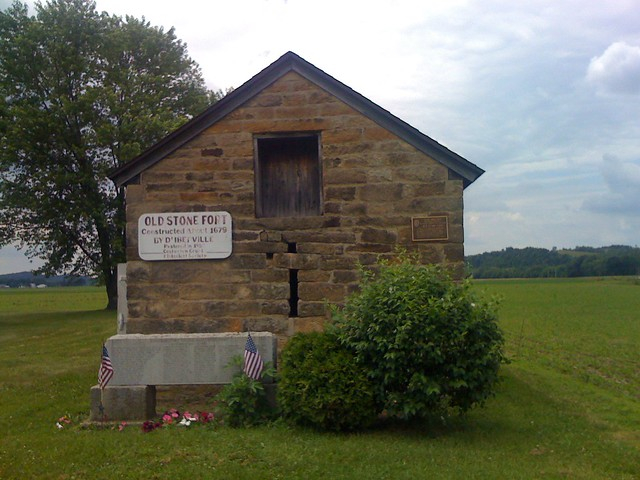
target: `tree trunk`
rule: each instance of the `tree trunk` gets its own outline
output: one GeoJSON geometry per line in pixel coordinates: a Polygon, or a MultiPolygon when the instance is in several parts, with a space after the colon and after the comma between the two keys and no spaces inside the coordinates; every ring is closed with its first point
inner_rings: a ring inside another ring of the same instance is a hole
{"type": "Polygon", "coordinates": [[[117,288],[117,269],[109,269],[105,273],[105,282],[106,290],[108,298],[107,310],[116,310],[117,308],[118,295],[117,288]]]}

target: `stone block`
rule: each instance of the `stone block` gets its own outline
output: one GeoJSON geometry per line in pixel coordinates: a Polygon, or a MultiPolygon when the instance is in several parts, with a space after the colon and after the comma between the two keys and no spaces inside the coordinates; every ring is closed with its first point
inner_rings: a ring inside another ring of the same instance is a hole
{"type": "Polygon", "coordinates": [[[290,319],[291,323],[289,331],[291,335],[296,333],[319,332],[323,331],[326,318],[319,316],[317,317],[298,317],[290,319]]]}
{"type": "Polygon", "coordinates": [[[338,216],[329,216],[325,217],[323,222],[321,228],[326,229],[336,227],[340,227],[342,222],[342,217],[338,216]]]}
{"type": "Polygon", "coordinates": [[[283,299],[289,299],[290,287],[288,283],[261,283],[259,284],[252,285],[253,294],[253,298],[260,299],[274,300],[283,299]]]}
{"type": "Polygon", "coordinates": [[[447,171],[446,167],[435,165],[431,168],[421,165],[420,162],[414,161],[412,165],[410,166],[395,169],[395,181],[401,181],[420,182],[429,183],[447,180],[447,171]]]}
{"type": "Polygon", "coordinates": [[[408,198],[415,197],[428,197],[444,195],[446,190],[446,183],[443,181],[440,182],[424,183],[415,184],[406,186],[405,196],[408,198]]]}
{"type": "Polygon", "coordinates": [[[156,407],[155,386],[149,385],[114,386],[110,384],[102,390],[98,385],[91,387],[90,396],[90,421],[99,422],[99,421],[130,420],[147,420],[156,417],[156,407]]]}
{"type": "MultiPolygon", "coordinates": [[[[286,334],[288,330],[288,315],[275,315],[267,316],[262,315],[262,316],[243,318],[243,327],[245,331],[255,331],[270,332],[274,334],[286,334]]],[[[264,361],[275,361],[275,357],[271,357],[265,358],[262,354],[262,349],[256,344],[262,356],[264,361]]],[[[255,339],[253,332],[251,336],[255,339]]]]}
{"type": "Polygon", "coordinates": [[[175,282],[178,278],[183,283],[203,283],[210,280],[211,270],[207,262],[200,261],[178,260],[180,261],[162,262],[148,262],[151,266],[150,271],[150,275],[154,283],[167,282],[170,284],[175,282]]]}
{"type": "Polygon", "coordinates": [[[360,275],[358,271],[350,270],[336,270],[332,272],[332,279],[334,283],[351,283],[356,282],[360,280],[360,275]]]}
{"type": "Polygon", "coordinates": [[[186,300],[205,301],[210,301],[214,298],[223,298],[246,299],[250,298],[252,294],[252,290],[250,284],[244,284],[234,283],[228,284],[220,282],[210,283],[201,284],[195,283],[189,284],[187,288],[174,289],[173,295],[170,296],[172,302],[176,301],[176,297],[175,293],[177,293],[180,301],[186,300]]]}
{"type": "Polygon", "coordinates": [[[387,184],[370,184],[360,187],[359,199],[368,202],[383,202],[387,203],[393,201],[402,199],[402,194],[403,184],[389,183],[387,184]]]}
{"type": "Polygon", "coordinates": [[[283,268],[279,269],[274,268],[272,269],[267,269],[257,270],[251,271],[251,278],[252,282],[256,283],[265,282],[289,282],[289,271],[283,268]]]}
{"type": "Polygon", "coordinates": [[[253,158],[237,158],[233,160],[232,165],[232,169],[235,170],[245,170],[250,171],[252,170],[254,166],[254,162],[253,158]]]}
{"type": "Polygon", "coordinates": [[[335,270],[337,269],[346,270],[355,268],[358,262],[358,259],[347,255],[322,255],[320,263],[320,268],[323,270],[335,270]]]}
{"type": "Polygon", "coordinates": [[[283,238],[288,242],[307,242],[330,243],[355,243],[356,240],[354,232],[332,231],[309,232],[299,231],[289,231],[283,233],[283,238]]]}
{"type": "Polygon", "coordinates": [[[335,129],[326,133],[324,136],[325,143],[344,143],[359,142],[362,138],[362,129],[358,128],[349,128],[345,129],[335,129]]]}
{"type": "Polygon", "coordinates": [[[300,301],[298,307],[298,313],[299,317],[313,317],[322,316],[326,314],[327,304],[324,302],[314,302],[300,301]]]}
{"type": "Polygon", "coordinates": [[[189,172],[185,174],[185,179],[189,181],[202,182],[211,183],[214,179],[214,174],[211,172],[189,172]]]}
{"type": "Polygon", "coordinates": [[[281,231],[290,230],[294,230],[298,231],[308,229],[315,229],[322,228],[326,220],[325,216],[310,216],[306,217],[271,217],[244,219],[239,219],[233,223],[235,228],[244,229],[254,229],[258,228],[268,230],[277,230],[281,231]]]}
{"type": "Polygon", "coordinates": [[[135,184],[128,185],[126,191],[126,195],[129,202],[134,203],[142,203],[144,200],[144,193],[145,193],[143,185],[135,184]]]}
{"type": "MultiPolygon", "coordinates": [[[[343,116],[347,117],[352,115],[356,112],[345,104],[341,102],[334,102],[320,105],[320,115],[324,117],[335,116],[343,116]]],[[[346,124],[349,122],[338,122],[338,125],[342,124],[346,124]]]]}
{"type": "Polygon", "coordinates": [[[368,183],[383,183],[392,181],[393,177],[392,170],[389,168],[378,168],[372,169],[368,172],[368,183]]]}
{"type": "Polygon", "coordinates": [[[324,202],[324,209],[325,213],[332,214],[340,214],[342,211],[343,203],[328,202],[324,202]]]}
{"type": "Polygon", "coordinates": [[[242,269],[261,269],[266,268],[266,260],[264,255],[256,253],[252,254],[233,254],[230,259],[230,262],[233,268],[242,269]]]}
{"type": "Polygon", "coordinates": [[[350,186],[352,187],[329,187],[326,189],[325,198],[327,200],[342,200],[347,201],[355,199],[356,187],[350,186]]]}
{"type": "Polygon", "coordinates": [[[290,306],[288,300],[272,300],[270,301],[263,301],[261,304],[261,313],[267,315],[288,315],[290,311],[290,306]]]}
{"type": "Polygon", "coordinates": [[[367,140],[379,141],[390,140],[394,140],[399,138],[388,130],[378,126],[374,127],[369,127],[364,130],[364,139],[367,140]]]}
{"type": "Polygon", "coordinates": [[[345,286],[341,284],[322,283],[314,282],[300,282],[298,288],[298,292],[300,300],[311,301],[320,301],[324,300],[333,301],[343,301],[346,291],[345,286]]]}
{"type": "Polygon", "coordinates": [[[218,192],[200,192],[196,191],[194,192],[181,192],[178,197],[180,201],[186,203],[191,202],[214,203],[221,201],[222,195],[218,192]]]}
{"type": "Polygon", "coordinates": [[[307,102],[307,92],[295,92],[293,93],[288,93],[282,96],[282,105],[287,106],[299,106],[306,105],[310,102],[307,102]]]}
{"type": "Polygon", "coordinates": [[[205,301],[204,310],[207,315],[215,317],[237,316],[250,315],[255,315],[260,313],[260,306],[258,302],[248,300],[240,301],[232,299],[228,299],[226,300],[214,300],[206,302],[205,301]]]}
{"type": "Polygon", "coordinates": [[[241,242],[235,241],[233,247],[234,253],[281,253],[287,251],[287,245],[281,242],[241,242]]]}
{"type": "Polygon", "coordinates": [[[331,272],[323,270],[302,270],[298,272],[298,282],[329,282],[331,278],[331,272]]]}
{"type": "Polygon", "coordinates": [[[342,209],[342,213],[346,215],[352,215],[359,216],[367,214],[367,205],[364,203],[352,203],[348,204],[345,204],[342,209]]]}
{"type": "Polygon", "coordinates": [[[419,251],[419,262],[427,264],[436,264],[444,262],[444,255],[443,250],[441,245],[435,243],[431,243],[428,245],[420,244],[419,251]]]}
{"type": "Polygon", "coordinates": [[[254,231],[241,231],[235,230],[233,233],[233,241],[256,241],[260,240],[259,233],[254,231]]]}
{"type": "Polygon", "coordinates": [[[271,107],[278,106],[282,105],[282,95],[268,94],[262,93],[247,103],[246,105],[248,108],[253,107],[271,107]]]}
{"type": "Polygon", "coordinates": [[[151,267],[148,262],[138,261],[128,261],[127,264],[127,271],[126,273],[128,282],[135,282],[139,283],[147,281],[150,279],[150,273],[151,267]]]}
{"type": "Polygon", "coordinates": [[[363,252],[388,253],[394,250],[394,244],[383,244],[365,243],[361,243],[347,248],[347,252],[351,253],[356,252],[356,253],[363,252]]]}
{"type": "Polygon", "coordinates": [[[208,302],[200,300],[178,301],[170,297],[166,297],[153,303],[149,301],[149,305],[145,311],[146,316],[160,319],[168,317],[183,317],[202,316],[204,313],[208,302]]]}
{"type": "Polygon", "coordinates": [[[281,268],[304,270],[315,269],[318,267],[319,255],[311,254],[283,253],[276,253],[273,258],[275,266],[281,268]]]}
{"type": "Polygon", "coordinates": [[[195,183],[191,182],[173,182],[169,183],[147,183],[145,187],[147,193],[152,193],[158,191],[163,193],[166,192],[178,192],[193,191],[195,183]]]}
{"type": "Polygon", "coordinates": [[[319,110],[318,106],[314,105],[302,105],[298,106],[284,107],[279,107],[274,109],[274,117],[277,119],[311,119],[315,118],[319,116],[319,110]]]}
{"type": "Polygon", "coordinates": [[[297,249],[298,253],[303,253],[329,255],[341,255],[344,251],[344,246],[336,244],[331,244],[319,243],[315,242],[309,243],[306,242],[298,244],[297,249]]]}
{"type": "MultiPolygon", "coordinates": [[[[106,343],[115,372],[109,386],[168,385],[191,384],[223,384],[231,382],[232,377],[235,372],[233,368],[227,368],[232,358],[243,353],[247,338],[247,333],[204,333],[200,334],[158,334],[144,335],[138,334],[116,335],[109,338],[106,343]]],[[[252,337],[264,361],[276,361],[276,336],[269,332],[252,332],[252,337]]]]}
{"type": "Polygon", "coordinates": [[[464,241],[464,231],[462,225],[458,224],[450,223],[449,226],[449,242],[462,244],[464,241]]]}
{"type": "Polygon", "coordinates": [[[366,171],[362,170],[346,169],[330,169],[325,174],[324,182],[328,185],[338,185],[359,184],[363,184],[367,182],[367,176],[366,171]]]}
{"type": "Polygon", "coordinates": [[[261,241],[266,242],[282,242],[282,234],[281,232],[269,231],[264,230],[260,232],[259,236],[261,241]]]}
{"type": "Polygon", "coordinates": [[[444,253],[447,263],[453,263],[464,262],[464,248],[463,244],[459,243],[457,244],[446,244],[444,247],[444,253]]]}
{"type": "Polygon", "coordinates": [[[228,272],[224,271],[216,272],[212,272],[211,281],[215,282],[234,283],[249,283],[251,280],[251,273],[247,270],[243,270],[241,271],[234,271],[228,272]]]}
{"type": "Polygon", "coordinates": [[[219,157],[223,156],[224,152],[222,148],[202,148],[200,152],[202,157],[209,156],[215,157],[219,157]]]}
{"type": "Polygon", "coordinates": [[[462,210],[462,199],[454,197],[431,197],[429,198],[423,198],[407,199],[394,203],[393,207],[393,211],[402,214],[418,214],[425,215],[434,214],[442,212],[457,212],[462,210]]]}
{"type": "Polygon", "coordinates": [[[397,240],[397,236],[396,232],[390,230],[386,230],[369,228],[362,231],[361,237],[361,241],[365,243],[389,243],[394,244],[397,240]]]}
{"type": "MultiPolygon", "coordinates": [[[[336,97],[323,90],[316,89],[312,90],[307,93],[307,103],[312,104],[335,104],[339,103],[336,97]]],[[[352,111],[345,105],[345,110],[348,112],[352,111]]]]}

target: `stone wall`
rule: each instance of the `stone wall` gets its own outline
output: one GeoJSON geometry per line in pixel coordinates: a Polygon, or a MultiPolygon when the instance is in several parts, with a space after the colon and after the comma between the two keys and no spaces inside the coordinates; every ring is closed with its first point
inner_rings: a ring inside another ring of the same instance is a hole
{"type": "Polygon", "coordinates": [[[128,333],[271,331],[283,339],[296,332],[319,329],[326,317],[326,302],[340,302],[357,287],[356,263],[372,264],[379,254],[391,255],[397,244],[419,252],[423,262],[450,264],[460,274],[463,266],[463,181],[443,166],[292,71],[178,150],[141,174],[139,184],[127,185],[128,333]],[[287,218],[254,218],[254,133],[320,131],[323,178],[324,212],[322,216],[287,218]],[[137,220],[142,213],[228,210],[233,219],[233,254],[226,260],[144,262],[138,257],[137,220]],[[412,242],[411,221],[412,216],[447,215],[449,224],[449,240],[444,242],[412,242]],[[291,270],[297,271],[297,316],[290,316],[291,270]]]}

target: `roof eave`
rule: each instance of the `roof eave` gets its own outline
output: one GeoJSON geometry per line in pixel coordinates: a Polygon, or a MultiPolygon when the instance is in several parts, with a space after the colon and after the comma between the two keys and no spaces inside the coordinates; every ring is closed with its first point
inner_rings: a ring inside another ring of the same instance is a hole
{"type": "Polygon", "coordinates": [[[136,178],[139,174],[191,140],[197,135],[236,109],[241,105],[275,81],[281,76],[276,70],[272,64],[239,87],[209,107],[200,114],[187,122],[129,162],[113,171],[109,174],[109,178],[119,187],[125,185],[132,179],[136,178]]]}
{"type": "Polygon", "coordinates": [[[395,134],[435,160],[441,163],[463,177],[465,189],[486,171],[452,151],[410,125],[325,72],[303,60],[303,62],[294,64],[292,69],[343,101],[356,110],[389,131],[395,134]]]}
{"type": "Polygon", "coordinates": [[[252,98],[289,71],[294,71],[338,98],[382,127],[395,134],[435,160],[441,163],[462,177],[465,188],[483,174],[484,170],[437,142],[344,84],[292,52],[287,53],[239,87],[151,147],[133,160],[112,172],[109,176],[119,188],[136,178],[147,169],[183,145],[252,98]]]}

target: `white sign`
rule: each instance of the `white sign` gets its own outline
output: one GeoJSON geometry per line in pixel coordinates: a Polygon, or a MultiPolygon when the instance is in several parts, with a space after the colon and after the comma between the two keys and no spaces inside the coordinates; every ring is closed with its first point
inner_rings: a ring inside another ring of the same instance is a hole
{"type": "Polygon", "coordinates": [[[180,260],[203,259],[220,259],[229,257],[232,252],[232,222],[231,215],[227,212],[190,212],[186,213],[163,213],[145,214],[140,217],[138,223],[138,244],[139,256],[144,260],[180,260]]]}

